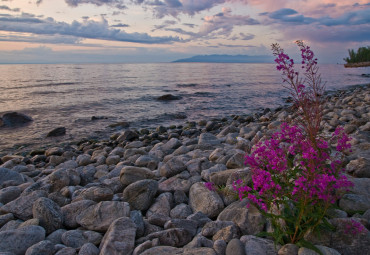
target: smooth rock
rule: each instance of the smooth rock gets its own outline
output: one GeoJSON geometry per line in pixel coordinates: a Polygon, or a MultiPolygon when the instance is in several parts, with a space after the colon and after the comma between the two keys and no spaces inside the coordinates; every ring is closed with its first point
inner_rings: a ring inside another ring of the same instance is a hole
{"type": "Polygon", "coordinates": [[[14,200],[17,199],[20,195],[22,191],[22,189],[17,186],[10,186],[5,188],[4,188],[0,190],[0,203],[5,204],[14,200]]]}
{"type": "Polygon", "coordinates": [[[183,249],[181,249],[169,246],[159,246],[148,249],[139,255],[172,255],[183,254],[183,249]]]}
{"type": "Polygon", "coordinates": [[[186,204],[182,203],[173,208],[170,212],[170,216],[171,218],[180,219],[185,219],[190,215],[193,213],[193,212],[190,206],[186,204]]]}
{"type": "Polygon", "coordinates": [[[141,211],[137,210],[134,210],[130,212],[130,218],[134,223],[136,226],[136,237],[141,237],[144,235],[145,231],[145,223],[143,219],[143,217],[141,211]]]}
{"type": "Polygon", "coordinates": [[[65,248],[60,249],[57,253],[53,254],[55,255],[77,255],[76,249],[75,249],[71,247],[67,247],[65,248]]]}
{"type": "Polygon", "coordinates": [[[124,189],[122,198],[129,203],[131,208],[134,210],[147,210],[150,206],[156,194],[158,189],[158,185],[157,181],[145,179],[146,180],[141,180],[131,184],[124,189]]]}
{"type": "Polygon", "coordinates": [[[12,213],[8,213],[6,214],[0,215],[0,228],[4,226],[4,225],[10,221],[15,219],[12,213]]]}
{"type": "Polygon", "coordinates": [[[299,247],[297,245],[293,244],[286,244],[280,248],[278,252],[278,255],[297,255],[299,250],[299,247]]]}
{"type": "Polygon", "coordinates": [[[210,218],[217,217],[220,212],[224,209],[224,204],[221,198],[215,191],[211,191],[207,189],[203,183],[196,183],[191,186],[189,193],[189,204],[194,212],[200,211],[206,215],[210,218]]]}
{"type": "Polygon", "coordinates": [[[113,255],[130,254],[133,252],[135,244],[136,229],[136,225],[132,222],[131,218],[123,217],[118,219],[117,219],[112,223],[107,231],[104,236],[99,247],[100,251],[100,255],[113,255]]]}
{"type": "Polygon", "coordinates": [[[175,100],[179,100],[182,98],[179,96],[175,96],[171,94],[167,94],[163,95],[157,98],[157,100],[162,101],[170,101],[175,100]]]}
{"type": "Polygon", "coordinates": [[[79,155],[76,159],[76,163],[77,161],[78,166],[84,166],[88,165],[92,163],[91,156],[86,154],[83,154],[79,155]]]}
{"type": "Polygon", "coordinates": [[[96,245],[100,243],[102,239],[102,235],[99,233],[91,231],[75,230],[69,230],[71,231],[67,231],[62,235],[61,239],[62,241],[66,246],[78,249],[82,247],[84,244],[88,243],[92,243],[96,245]]]}
{"type": "Polygon", "coordinates": [[[63,217],[63,224],[67,227],[72,229],[73,228],[77,228],[79,225],[76,220],[77,216],[84,211],[89,207],[96,204],[97,203],[91,200],[80,200],[82,201],[77,201],[62,207],[61,210],[63,217]]]}
{"type": "Polygon", "coordinates": [[[54,244],[51,242],[47,240],[45,240],[35,244],[28,248],[25,254],[26,255],[53,255],[55,252],[54,244]]]}
{"type": "Polygon", "coordinates": [[[163,245],[175,247],[181,247],[190,242],[192,238],[191,234],[186,230],[182,228],[172,228],[165,230],[161,231],[152,233],[147,236],[147,238],[151,240],[151,239],[158,238],[161,245],[163,245]]]}
{"type": "Polygon", "coordinates": [[[168,193],[163,193],[156,198],[155,202],[151,205],[146,214],[146,216],[151,224],[160,225],[158,226],[163,226],[166,221],[170,220],[170,211],[172,207],[173,203],[173,197],[172,193],[166,192],[168,193]]]}
{"type": "Polygon", "coordinates": [[[24,177],[20,174],[17,172],[6,168],[0,167],[0,188],[10,186],[16,186],[21,184],[25,182],[26,181],[24,177]]]}
{"type": "Polygon", "coordinates": [[[46,240],[50,241],[51,242],[55,245],[63,243],[62,242],[62,235],[66,232],[68,231],[64,229],[59,229],[55,231],[54,232],[47,236],[46,240]]]}
{"type": "Polygon", "coordinates": [[[266,239],[257,237],[252,235],[245,235],[240,238],[240,240],[245,246],[245,251],[247,255],[249,254],[258,255],[276,255],[278,250],[280,249],[280,245],[275,246],[273,241],[271,240],[266,239]]]}
{"type": "Polygon", "coordinates": [[[235,223],[240,229],[243,235],[255,235],[263,231],[264,227],[265,219],[259,211],[254,205],[250,204],[248,200],[244,198],[244,200],[235,202],[226,207],[219,215],[216,220],[225,221],[231,221],[235,223]]]}
{"type": "Polygon", "coordinates": [[[56,128],[52,130],[49,132],[48,133],[46,136],[47,137],[51,137],[64,136],[66,133],[66,128],[64,127],[60,127],[56,128]]]}
{"type": "Polygon", "coordinates": [[[128,203],[115,201],[102,201],[95,205],[90,206],[85,210],[80,213],[76,218],[77,223],[87,229],[100,232],[104,232],[108,229],[112,222],[119,218],[124,217],[128,217],[130,212],[130,207],[128,203]]]}
{"type": "Polygon", "coordinates": [[[197,222],[193,220],[183,219],[172,219],[168,221],[167,221],[164,226],[164,229],[178,228],[182,228],[188,231],[189,233],[192,237],[195,236],[195,235],[197,231],[197,226],[198,226],[197,222]]]}
{"type": "Polygon", "coordinates": [[[150,169],[141,167],[125,166],[127,167],[123,167],[120,173],[120,180],[123,185],[128,186],[128,185],[140,180],[147,179],[152,179],[156,176],[155,175],[150,169]]]}
{"type": "Polygon", "coordinates": [[[15,127],[22,126],[34,120],[31,117],[21,113],[15,112],[11,112],[9,113],[5,113],[2,117],[2,121],[3,125],[10,127],[15,127]]]}
{"type": "MultiPolygon", "coordinates": [[[[315,246],[321,251],[323,255],[342,255],[339,252],[334,249],[327,247],[319,245],[315,246]]],[[[310,249],[303,247],[301,247],[298,251],[298,255],[318,255],[318,253],[310,249]]]]}
{"type": "Polygon", "coordinates": [[[227,245],[225,255],[246,255],[245,252],[245,248],[243,243],[238,239],[232,239],[227,245]]]}
{"type": "Polygon", "coordinates": [[[219,145],[221,142],[217,137],[210,133],[202,133],[199,137],[198,145],[209,145],[213,146],[214,145],[219,145]]]}
{"type": "Polygon", "coordinates": [[[186,166],[183,161],[180,157],[174,157],[172,158],[160,167],[159,172],[160,170],[160,175],[166,177],[171,177],[182,172],[182,171],[186,170],[186,166]]]}
{"type": "Polygon", "coordinates": [[[217,255],[224,255],[226,253],[226,249],[227,245],[225,241],[220,239],[221,240],[216,240],[214,243],[213,248],[217,255]]]}
{"type": "Polygon", "coordinates": [[[17,255],[24,255],[27,249],[33,245],[45,239],[45,231],[42,227],[38,226],[29,226],[18,229],[0,232],[0,252],[11,252],[17,255]]]}
{"type": "Polygon", "coordinates": [[[0,208],[0,212],[5,213],[13,213],[14,216],[25,221],[32,218],[33,214],[32,209],[34,202],[41,197],[46,197],[47,195],[48,194],[44,191],[37,190],[27,195],[21,196],[15,200],[8,203],[0,208]]]}
{"type": "Polygon", "coordinates": [[[110,188],[104,187],[94,186],[96,187],[92,187],[82,190],[77,197],[73,198],[73,201],[87,200],[91,200],[96,202],[105,201],[111,201],[113,197],[113,192],[110,188]]]}
{"type": "Polygon", "coordinates": [[[346,194],[344,195],[343,195],[339,202],[339,207],[343,210],[350,214],[353,214],[357,212],[362,212],[362,213],[369,209],[370,209],[370,197],[366,195],[350,194],[346,194]]]}
{"type": "Polygon", "coordinates": [[[90,243],[85,243],[80,249],[78,255],[99,255],[99,250],[94,244],[90,243]]]}
{"type": "Polygon", "coordinates": [[[56,203],[49,199],[44,197],[40,197],[42,198],[37,199],[33,205],[33,210],[32,208],[33,216],[33,217],[39,220],[40,221],[40,225],[46,230],[46,234],[49,234],[53,232],[58,229],[62,228],[63,220],[63,215],[60,208],[56,203]]]}

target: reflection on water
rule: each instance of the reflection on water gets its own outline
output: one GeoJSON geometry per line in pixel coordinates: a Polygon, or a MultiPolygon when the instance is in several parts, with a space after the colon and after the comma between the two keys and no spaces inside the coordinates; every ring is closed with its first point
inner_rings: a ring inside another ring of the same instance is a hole
{"type": "MultiPolygon", "coordinates": [[[[131,122],[133,127],[144,127],[184,122],[173,117],[180,113],[185,114],[188,120],[197,120],[205,118],[228,116],[232,114],[247,114],[256,109],[268,107],[273,108],[283,104],[287,93],[281,85],[281,78],[273,64],[220,64],[198,63],[169,63],[167,64],[120,64],[102,65],[98,64],[68,65],[0,65],[0,116],[5,112],[16,111],[30,115],[34,120],[29,126],[15,129],[0,128],[0,151],[17,144],[42,144],[50,142],[44,139],[47,132],[57,127],[63,126],[67,128],[67,136],[58,139],[62,141],[74,140],[96,134],[108,136],[113,131],[106,127],[112,123],[125,120],[131,122]],[[181,96],[182,100],[167,102],[156,101],[157,97],[168,93],[181,96]],[[94,121],[90,120],[92,116],[102,116],[107,117],[94,121]]],[[[323,80],[327,82],[327,89],[335,89],[350,85],[370,83],[370,77],[361,77],[361,73],[370,73],[370,68],[346,69],[341,65],[322,65],[321,70],[323,80]]]]}

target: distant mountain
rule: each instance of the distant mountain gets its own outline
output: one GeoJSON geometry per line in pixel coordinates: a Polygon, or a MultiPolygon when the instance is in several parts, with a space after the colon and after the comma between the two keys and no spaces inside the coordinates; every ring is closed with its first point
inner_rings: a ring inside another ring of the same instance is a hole
{"type": "Polygon", "coordinates": [[[189,58],[181,59],[174,61],[173,62],[173,63],[184,62],[199,62],[218,63],[271,63],[273,62],[273,58],[272,56],[264,55],[255,56],[243,55],[221,55],[216,54],[212,55],[197,55],[189,58]]]}

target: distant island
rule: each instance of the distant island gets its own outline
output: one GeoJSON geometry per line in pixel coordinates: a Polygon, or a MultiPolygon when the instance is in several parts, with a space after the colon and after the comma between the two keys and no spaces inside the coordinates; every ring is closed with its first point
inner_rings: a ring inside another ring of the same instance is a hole
{"type": "Polygon", "coordinates": [[[181,59],[172,62],[174,63],[187,62],[193,62],[212,63],[271,63],[273,62],[273,58],[272,56],[264,55],[255,56],[243,55],[224,55],[215,54],[211,55],[197,55],[189,58],[181,59]]]}

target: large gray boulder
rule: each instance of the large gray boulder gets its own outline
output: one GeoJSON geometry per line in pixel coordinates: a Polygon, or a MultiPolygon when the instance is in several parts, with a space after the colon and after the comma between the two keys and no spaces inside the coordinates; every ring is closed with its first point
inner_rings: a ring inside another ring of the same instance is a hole
{"type": "Polygon", "coordinates": [[[104,236],[99,247],[100,251],[100,255],[118,255],[125,254],[129,255],[133,252],[135,245],[136,226],[129,217],[123,217],[117,219],[112,223],[107,231],[104,236]]]}
{"type": "Polygon", "coordinates": [[[210,218],[213,218],[218,216],[220,212],[224,209],[224,205],[223,201],[217,192],[208,190],[203,183],[196,183],[190,188],[189,195],[189,204],[194,212],[198,212],[199,211],[203,213],[210,218]]]}
{"type": "Polygon", "coordinates": [[[49,234],[53,232],[58,229],[62,228],[63,222],[63,216],[60,208],[56,203],[49,199],[44,197],[40,197],[42,198],[37,199],[33,205],[33,209],[32,210],[33,214],[33,218],[35,218],[39,220],[40,226],[41,226],[46,230],[46,234],[49,234]]]}
{"type": "Polygon", "coordinates": [[[89,207],[96,204],[97,203],[91,200],[80,200],[82,201],[77,201],[70,204],[66,205],[61,208],[61,211],[63,215],[63,224],[68,228],[77,228],[79,225],[76,220],[77,216],[84,211],[89,207]]]}
{"type": "Polygon", "coordinates": [[[32,218],[33,216],[32,208],[35,201],[41,197],[46,197],[47,195],[46,191],[37,190],[27,195],[22,195],[15,200],[8,203],[0,208],[0,212],[5,213],[13,213],[14,216],[20,219],[25,221],[32,218]]]}
{"type": "Polygon", "coordinates": [[[141,180],[131,184],[124,189],[123,194],[123,199],[129,203],[131,208],[134,210],[147,210],[150,206],[156,194],[158,189],[158,185],[157,181],[145,179],[146,180],[141,180]]]}
{"type": "Polygon", "coordinates": [[[17,172],[6,168],[0,167],[0,188],[10,186],[16,186],[21,184],[25,182],[26,180],[21,174],[17,172]]]}
{"type": "Polygon", "coordinates": [[[120,174],[120,181],[121,181],[123,185],[127,186],[130,184],[140,180],[147,179],[153,179],[155,176],[153,172],[150,169],[141,167],[125,166],[127,167],[123,167],[120,174]]]}
{"type": "Polygon", "coordinates": [[[0,252],[10,252],[16,255],[24,255],[27,249],[33,245],[45,239],[45,231],[42,227],[38,226],[27,226],[19,229],[4,231],[0,232],[0,252]]]}
{"type": "Polygon", "coordinates": [[[104,232],[108,229],[112,222],[119,218],[124,217],[129,217],[130,209],[129,203],[114,201],[102,201],[95,205],[90,206],[85,210],[80,213],[76,218],[76,222],[86,229],[92,230],[100,232],[104,232]]]}
{"type": "Polygon", "coordinates": [[[226,207],[222,212],[218,215],[217,220],[224,221],[233,221],[240,229],[243,235],[255,235],[263,231],[264,227],[265,219],[259,211],[254,205],[250,204],[248,200],[244,198],[244,200],[235,202],[226,207]]]}
{"type": "Polygon", "coordinates": [[[21,113],[15,112],[11,112],[9,113],[5,113],[2,117],[2,121],[4,126],[13,127],[23,126],[24,125],[34,120],[31,117],[21,113]]]}

